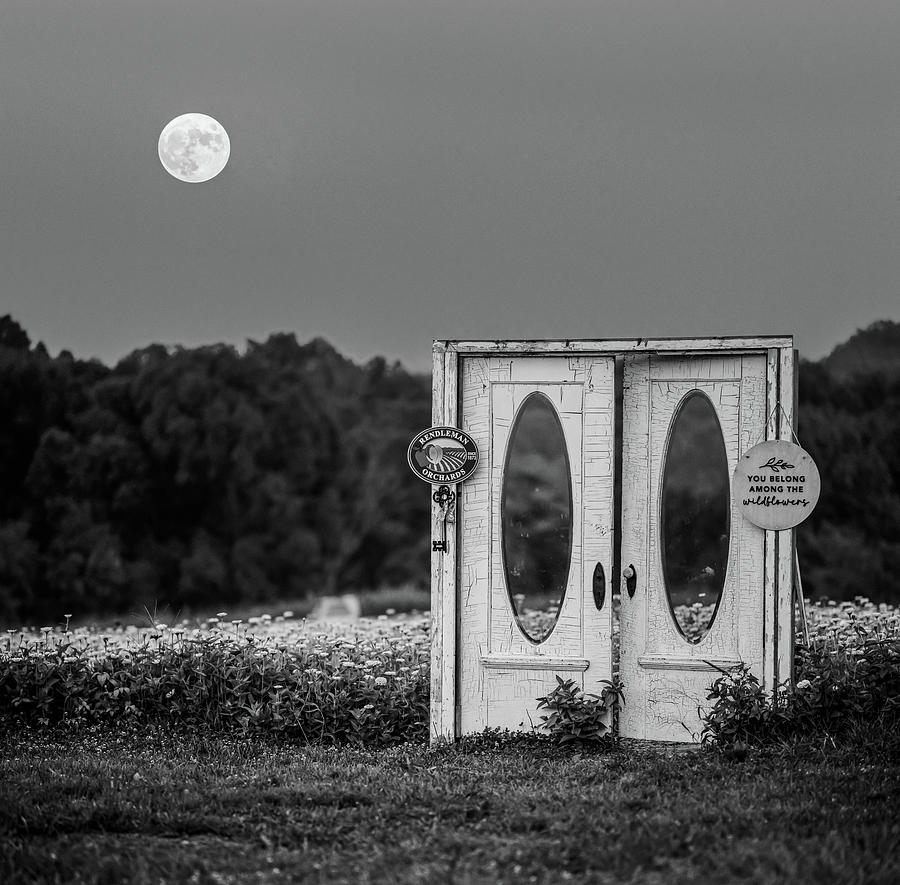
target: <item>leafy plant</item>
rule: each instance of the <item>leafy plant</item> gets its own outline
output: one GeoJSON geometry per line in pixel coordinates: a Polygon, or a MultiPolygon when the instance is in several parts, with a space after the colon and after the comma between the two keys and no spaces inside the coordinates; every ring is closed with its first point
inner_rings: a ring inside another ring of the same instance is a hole
{"type": "Polygon", "coordinates": [[[711,687],[707,700],[716,700],[711,710],[703,717],[704,727],[701,738],[703,743],[727,746],[761,742],[770,731],[776,712],[768,694],[746,664],[721,673],[711,687]]]}
{"type": "Polygon", "coordinates": [[[857,641],[836,645],[827,639],[815,641],[808,647],[800,647],[796,656],[797,681],[783,684],[774,696],[765,690],[746,664],[724,672],[711,686],[708,699],[715,702],[704,718],[703,742],[732,748],[740,744],[757,745],[793,738],[820,736],[831,739],[847,731],[853,723],[886,718],[900,720],[900,638],[871,638],[865,628],[857,625],[857,641]]]}
{"type": "Polygon", "coordinates": [[[353,636],[312,633],[301,628],[279,635],[265,626],[243,631],[236,620],[230,629],[217,625],[185,635],[185,631],[156,624],[155,632],[122,634],[118,643],[103,637],[103,649],[97,648],[88,632],[57,634],[45,627],[38,638],[32,633],[11,634],[0,650],[0,728],[35,725],[111,723],[122,720],[186,725],[199,730],[256,735],[272,733],[304,742],[390,744],[427,736],[429,675],[427,635],[401,621],[389,626],[380,621],[361,623],[353,636]]]}
{"type": "MultiPolygon", "coordinates": [[[[152,627],[142,630],[132,627],[98,630],[71,626],[69,614],[64,627],[9,629],[0,640],[0,732],[23,726],[86,725],[122,722],[186,726],[199,732],[246,735],[276,735],[303,742],[381,745],[427,739],[430,655],[427,618],[364,619],[339,626],[310,624],[288,612],[227,620],[225,611],[196,624],[183,621],[170,627],[151,618],[152,627]]],[[[900,609],[860,597],[854,602],[809,606],[810,646],[797,646],[795,686],[782,686],[775,701],[747,668],[722,673],[710,690],[704,741],[728,748],[810,736],[848,736],[877,722],[900,724],[900,609]]],[[[585,694],[574,682],[558,679],[556,688],[538,703],[543,711],[540,737],[548,734],[558,742],[599,740],[613,732],[622,690],[610,682],[600,696],[585,694]]]]}
{"type": "Polygon", "coordinates": [[[549,714],[541,716],[541,727],[547,731],[555,742],[563,744],[575,741],[588,743],[598,741],[611,733],[613,717],[619,703],[624,701],[621,689],[608,680],[603,681],[605,686],[600,695],[585,692],[572,679],[564,680],[557,675],[557,686],[551,693],[538,699],[538,708],[551,710],[549,714]]]}

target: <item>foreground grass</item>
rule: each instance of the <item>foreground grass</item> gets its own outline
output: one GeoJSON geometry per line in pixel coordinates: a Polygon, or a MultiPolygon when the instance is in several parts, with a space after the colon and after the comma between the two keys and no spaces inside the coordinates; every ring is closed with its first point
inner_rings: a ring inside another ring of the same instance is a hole
{"type": "Polygon", "coordinates": [[[74,731],[17,730],[2,737],[0,755],[0,882],[195,883],[267,882],[430,883],[556,882],[709,883],[892,883],[900,881],[900,736],[895,728],[869,725],[835,747],[830,741],[750,752],[742,760],[711,751],[608,747],[600,751],[559,751],[542,739],[487,736],[433,751],[415,743],[379,750],[307,746],[206,735],[180,735],[160,726],[99,727],[74,731]]]}

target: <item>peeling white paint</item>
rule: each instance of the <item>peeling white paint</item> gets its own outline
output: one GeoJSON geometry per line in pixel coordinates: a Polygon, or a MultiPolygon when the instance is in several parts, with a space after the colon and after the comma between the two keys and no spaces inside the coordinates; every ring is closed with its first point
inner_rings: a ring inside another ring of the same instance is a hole
{"type": "Polygon", "coordinates": [[[718,674],[699,663],[704,660],[745,661],[761,676],[763,665],[763,533],[742,518],[732,502],[729,561],[719,610],[708,632],[699,643],[689,643],[675,626],[663,580],[659,526],[661,482],[666,444],[679,402],[694,389],[704,392],[715,406],[724,440],[730,475],[743,451],[742,440],[764,432],[766,418],[764,388],[766,366],[763,356],[694,356],[686,357],[626,356],[625,373],[627,391],[623,404],[623,566],[634,562],[638,583],[633,599],[623,590],[621,617],[621,673],[626,701],[619,722],[622,736],[686,742],[702,730],[698,708],[705,704],[709,686],[718,674]]]}
{"type": "Polygon", "coordinates": [[[461,564],[472,580],[460,618],[459,698],[461,734],[493,727],[525,729],[540,721],[536,699],[556,687],[555,675],[576,679],[588,691],[598,691],[611,674],[611,603],[598,612],[592,602],[591,583],[594,565],[600,560],[609,575],[612,565],[612,500],[614,361],[613,357],[577,357],[464,358],[462,365],[462,428],[476,440],[485,464],[462,489],[461,564]],[[500,502],[504,457],[513,421],[525,397],[536,391],[544,393],[558,408],[570,462],[573,495],[572,554],[567,585],[555,629],[539,646],[529,641],[516,624],[505,584],[500,539],[500,502]],[[493,662],[502,658],[514,662],[508,667],[496,667],[493,662]],[[573,666],[577,659],[589,660],[587,668],[573,666]],[[541,657],[551,658],[543,668],[541,657]],[[590,374],[592,387],[584,386],[590,374]],[[553,660],[565,665],[553,668],[553,660]]]}
{"type": "MultiPolygon", "coordinates": [[[[792,532],[765,532],[740,517],[733,506],[728,572],[717,619],[700,644],[689,644],[675,628],[662,583],[658,533],[659,491],[663,452],[674,410],[687,392],[700,388],[714,404],[722,427],[730,471],[742,453],[764,438],[789,438],[795,368],[791,337],[684,339],[631,339],[626,341],[434,342],[434,424],[460,426],[477,441],[482,460],[474,476],[458,488],[458,549],[432,556],[432,738],[452,737],[490,727],[529,728],[539,721],[535,699],[553,689],[556,675],[580,679],[586,690],[599,693],[610,672],[613,627],[611,618],[613,527],[614,405],[613,369],[615,354],[624,354],[624,405],[622,567],[633,564],[639,577],[634,600],[624,593],[620,639],[626,703],[621,712],[621,731],[626,736],[677,741],[697,739],[700,725],[697,710],[717,672],[702,661],[720,666],[742,660],[750,664],[768,690],[790,675],[792,532]],[[569,581],[557,625],[545,642],[537,646],[527,640],[516,625],[504,583],[500,548],[499,509],[505,448],[518,406],[529,393],[540,390],[557,406],[568,449],[573,485],[573,545],[569,581]],[[595,563],[602,562],[608,579],[607,603],[599,613],[593,603],[592,575],[595,563]],[[785,406],[786,421],[778,414],[765,426],[777,405],[785,406]]],[[[434,508],[432,530],[438,530],[439,509],[434,508]]]]}

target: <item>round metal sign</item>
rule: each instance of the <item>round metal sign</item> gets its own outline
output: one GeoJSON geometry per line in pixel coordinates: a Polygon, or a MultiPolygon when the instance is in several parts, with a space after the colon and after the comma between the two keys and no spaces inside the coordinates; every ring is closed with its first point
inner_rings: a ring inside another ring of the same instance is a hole
{"type": "Polygon", "coordinates": [[[433,484],[462,482],[471,476],[478,464],[478,449],[476,443],[467,433],[451,427],[432,427],[418,434],[410,443],[407,454],[409,466],[420,479],[433,484]]]}
{"type": "Polygon", "coordinates": [[[748,520],[763,529],[778,530],[789,529],[803,522],[810,514],[818,501],[821,485],[819,472],[811,456],[799,446],[783,440],[770,440],[754,446],[739,459],[733,477],[733,493],[734,499],[748,520]]]}

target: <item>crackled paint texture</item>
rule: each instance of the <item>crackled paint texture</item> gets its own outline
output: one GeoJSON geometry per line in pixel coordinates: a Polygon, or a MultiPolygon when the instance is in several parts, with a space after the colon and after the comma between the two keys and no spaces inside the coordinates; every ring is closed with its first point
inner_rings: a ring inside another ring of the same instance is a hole
{"type": "Polygon", "coordinates": [[[727,666],[743,660],[763,676],[764,597],[764,532],[740,517],[732,502],[731,531],[728,566],[718,615],[700,643],[688,643],[675,626],[663,582],[660,540],[660,491],[665,447],[675,409],[691,390],[703,391],[716,409],[724,439],[730,475],[740,454],[764,436],[766,416],[766,359],[761,355],[660,357],[644,355],[625,358],[623,406],[623,481],[622,564],[635,566],[638,584],[633,599],[623,590],[621,617],[621,673],[626,701],[619,720],[622,736],[671,741],[696,741],[702,728],[698,711],[717,672],[712,665],[727,666]]]}
{"type": "Polygon", "coordinates": [[[591,582],[594,566],[600,560],[609,574],[612,563],[614,410],[614,357],[545,356],[541,357],[464,357],[461,372],[461,427],[476,440],[484,465],[462,488],[460,515],[461,523],[459,613],[459,718],[461,735],[493,727],[527,730],[541,721],[536,699],[554,689],[557,675],[577,680],[587,691],[599,692],[611,672],[612,606],[608,604],[599,612],[593,604],[591,582]],[[567,586],[556,627],[545,641],[537,645],[527,640],[515,621],[505,583],[501,549],[500,506],[504,459],[512,423],[524,399],[533,392],[542,392],[557,410],[566,442],[572,478],[572,551],[567,586]]]}
{"type": "MultiPolygon", "coordinates": [[[[447,624],[458,602],[456,734],[465,734],[491,727],[527,729],[541,720],[535,699],[553,689],[557,675],[579,681],[587,691],[599,692],[611,669],[612,605],[597,612],[590,589],[594,566],[600,561],[612,582],[614,413],[613,355],[512,353],[488,357],[460,353],[459,425],[476,439],[483,465],[460,490],[458,595],[443,598],[447,624]],[[557,408],[567,445],[573,483],[572,562],[558,624],[544,643],[530,643],[515,623],[503,576],[499,511],[505,452],[514,416],[525,397],[539,390],[557,408]]],[[[666,442],[676,407],[692,389],[709,396],[721,426],[730,475],[740,454],[777,430],[765,424],[777,401],[786,402],[793,369],[788,359],[778,372],[778,348],[752,354],[716,353],[713,346],[705,354],[668,356],[645,352],[624,354],[623,412],[622,566],[635,565],[638,587],[633,600],[623,594],[621,622],[621,668],[626,700],[619,723],[623,736],[672,741],[696,740],[701,728],[698,710],[719,667],[746,661],[770,689],[777,683],[776,652],[781,655],[780,632],[790,627],[789,569],[790,539],[771,538],[732,509],[728,564],[720,607],[711,629],[698,644],[689,643],[676,629],[663,585],[659,530],[660,486],[666,442]]],[[[447,578],[456,565],[452,553],[438,561],[447,578]]],[[[447,388],[443,398],[455,412],[456,390],[447,388]]]]}

